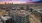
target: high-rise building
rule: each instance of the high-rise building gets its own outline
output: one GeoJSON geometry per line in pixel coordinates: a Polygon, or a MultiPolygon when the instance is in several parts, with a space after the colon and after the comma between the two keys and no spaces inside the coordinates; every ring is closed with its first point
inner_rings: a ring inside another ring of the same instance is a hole
{"type": "Polygon", "coordinates": [[[29,20],[28,22],[29,18],[29,14],[27,13],[23,13],[22,15],[22,11],[21,13],[19,13],[15,15],[15,19],[16,23],[29,23],[29,20]]]}
{"type": "Polygon", "coordinates": [[[5,3],[6,5],[6,2],[5,3]]]}

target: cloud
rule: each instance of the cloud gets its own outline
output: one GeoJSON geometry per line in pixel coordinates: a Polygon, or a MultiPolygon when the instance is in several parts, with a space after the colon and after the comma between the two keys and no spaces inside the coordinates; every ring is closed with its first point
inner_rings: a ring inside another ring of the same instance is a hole
{"type": "Polygon", "coordinates": [[[32,1],[28,0],[0,0],[0,2],[15,2],[13,1],[18,2],[16,1],[21,2],[37,2],[41,0],[30,0],[32,1]]]}

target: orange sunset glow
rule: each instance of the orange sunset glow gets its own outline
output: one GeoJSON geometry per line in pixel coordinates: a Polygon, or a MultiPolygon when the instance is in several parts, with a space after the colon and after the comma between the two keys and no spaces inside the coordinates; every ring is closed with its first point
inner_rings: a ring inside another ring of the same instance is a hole
{"type": "Polygon", "coordinates": [[[5,2],[0,2],[0,4],[5,4],[5,2]]]}
{"type": "Polygon", "coordinates": [[[23,3],[28,4],[26,3],[30,4],[34,4],[36,3],[26,2],[0,2],[0,4],[6,4],[4,3],[8,4],[13,3],[14,4],[18,4],[16,3],[21,4],[25,4],[23,3]]]}

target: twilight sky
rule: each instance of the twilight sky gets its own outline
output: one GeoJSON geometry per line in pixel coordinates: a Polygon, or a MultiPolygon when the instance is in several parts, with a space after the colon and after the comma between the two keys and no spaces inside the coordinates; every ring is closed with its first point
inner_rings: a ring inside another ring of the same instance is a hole
{"type": "Polygon", "coordinates": [[[18,2],[16,1],[21,2],[37,2],[41,0],[0,0],[0,2],[18,2]]]}
{"type": "Polygon", "coordinates": [[[15,3],[21,3],[32,2],[38,2],[42,3],[42,0],[0,0],[0,4],[5,4],[5,2],[7,2],[12,3],[10,2],[15,3]]]}

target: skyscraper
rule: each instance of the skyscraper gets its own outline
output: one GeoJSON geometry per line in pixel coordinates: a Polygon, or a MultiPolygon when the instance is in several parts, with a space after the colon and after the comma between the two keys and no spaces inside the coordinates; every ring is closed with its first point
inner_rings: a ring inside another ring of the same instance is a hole
{"type": "Polygon", "coordinates": [[[29,18],[29,14],[24,12],[22,13],[23,12],[19,13],[16,15],[15,16],[16,20],[15,18],[16,22],[17,23],[28,23],[29,21],[28,22],[29,18]]]}

